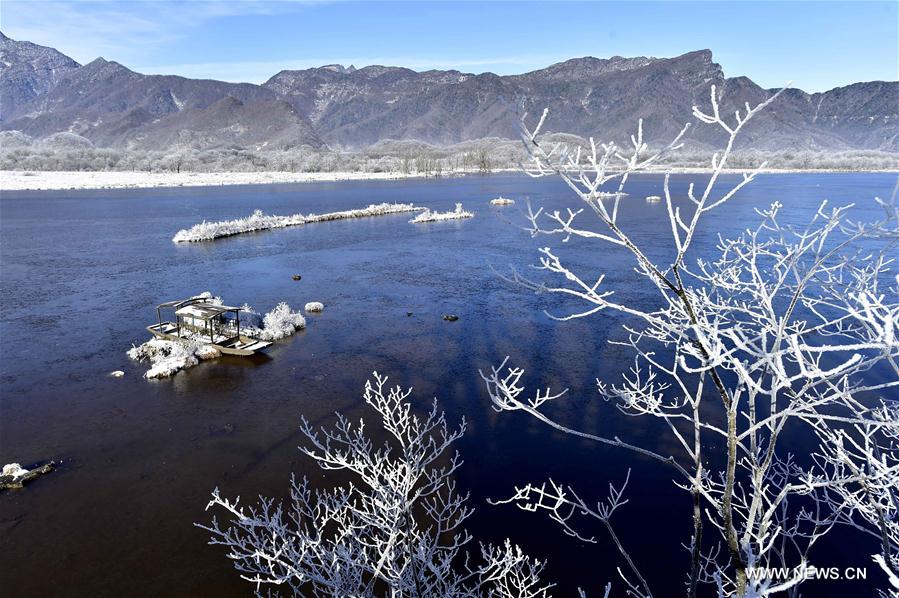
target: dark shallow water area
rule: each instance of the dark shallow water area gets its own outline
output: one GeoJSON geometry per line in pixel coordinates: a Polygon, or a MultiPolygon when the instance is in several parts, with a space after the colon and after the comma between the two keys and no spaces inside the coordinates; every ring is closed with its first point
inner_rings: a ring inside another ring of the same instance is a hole
{"type": "MultiPolygon", "coordinates": [[[[390,376],[393,383],[414,387],[415,407],[425,410],[436,396],[453,423],[465,416],[469,431],[457,445],[466,462],[457,479],[477,510],[467,526],[480,539],[497,542],[508,536],[536,557],[551,559],[547,574],[567,594],[578,585],[593,593],[616,576],[617,556],[598,528],[596,545],[580,544],[542,517],[484,501],[508,496],[515,485],[552,477],[598,499],[632,467],[629,502],[621,514],[619,533],[631,541],[635,559],[656,563],[652,582],[679,594],[688,555],[678,544],[689,536],[689,500],[657,465],[553,432],[526,415],[493,412],[477,371],[509,357],[525,368],[528,387],[570,387],[570,396],[553,407],[553,416],[589,431],[618,434],[665,449],[658,429],[634,419],[623,421],[595,392],[595,377],[610,379],[630,365],[630,357],[605,341],[621,337],[620,323],[604,315],[560,324],[542,312],[566,313],[556,299],[510,286],[490,270],[535,263],[537,247],[551,244],[584,274],[606,272],[621,301],[654,302],[653,290],[637,278],[626,255],[602,245],[529,236],[523,229],[524,199],[553,210],[580,206],[562,183],[511,175],[454,179],[177,189],[4,193],[0,199],[0,463],[62,460],[62,468],[19,491],[0,494],[0,593],[5,596],[250,595],[253,588],[238,578],[220,547],[206,546],[207,534],[191,524],[210,520],[203,508],[216,485],[228,496],[286,496],[290,473],[322,479],[322,473],[297,450],[301,414],[315,424],[332,424],[335,410],[353,418],[368,417],[360,391],[373,369],[390,376]],[[325,312],[307,317],[309,327],[257,359],[226,358],[203,363],[168,380],[144,381],[144,365],[130,363],[124,351],[147,338],[156,303],[207,291],[266,312],[282,299],[298,309],[308,301],[323,301],[325,312]],[[171,243],[174,232],[200,221],[244,217],[257,208],[274,215],[351,209],[382,201],[408,202],[448,210],[457,200],[478,214],[471,220],[412,226],[408,214],[322,223],[189,245],[171,243]],[[487,202],[498,195],[518,200],[515,206],[494,209],[487,202]],[[112,370],[125,370],[123,379],[107,377],[112,370]],[[441,319],[448,312],[460,316],[456,323],[441,319]]],[[[724,208],[709,215],[693,255],[712,249],[718,233],[732,234],[758,221],[754,209],[780,200],[787,221],[806,223],[823,198],[837,204],[856,203],[854,218],[871,220],[878,214],[871,198],[891,193],[894,174],[765,174],[724,208]]],[[[642,197],[661,193],[661,176],[647,176],[633,181],[621,220],[660,260],[672,250],[664,204],[647,204],[642,197]]],[[[827,549],[836,566],[870,566],[870,549],[850,534],[827,549]]],[[[807,586],[812,596],[871,590],[858,582],[807,586]]],[[[701,176],[674,176],[676,194],[701,176]]]]}

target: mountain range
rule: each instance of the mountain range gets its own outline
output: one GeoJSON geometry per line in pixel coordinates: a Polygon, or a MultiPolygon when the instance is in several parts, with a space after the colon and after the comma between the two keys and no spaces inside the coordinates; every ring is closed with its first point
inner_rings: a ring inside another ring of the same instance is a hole
{"type": "MultiPolygon", "coordinates": [[[[546,130],[625,142],[641,117],[648,142],[668,140],[691,118],[691,106],[709,107],[709,86],[716,85],[723,115],[761,101],[775,91],[762,88],[747,77],[726,77],[709,50],[699,50],[672,58],[577,58],[521,75],[470,74],[452,70],[417,71],[391,66],[346,67],[339,65],[279,72],[260,85],[137,73],[116,62],[99,58],[83,66],[53,48],[11,39],[0,33],[0,128],[40,139],[62,132],[80,135],[96,146],[139,150],[243,148],[261,150],[300,147],[362,148],[384,140],[416,140],[441,146],[488,137],[517,138],[516,108],[520,103],[531,114],[550,108],[546,130]]],[[[860,149],[899,151],[899,81],[861,82],[812,95],[792,88],[755,119],[741,139],[742,147],[763,150],[803,149],[833,151],[860,149]]],[[[701,146],[721,144],[722,134],[715,126],[701,125],[690,130],[690,143],[701,146]]]]}

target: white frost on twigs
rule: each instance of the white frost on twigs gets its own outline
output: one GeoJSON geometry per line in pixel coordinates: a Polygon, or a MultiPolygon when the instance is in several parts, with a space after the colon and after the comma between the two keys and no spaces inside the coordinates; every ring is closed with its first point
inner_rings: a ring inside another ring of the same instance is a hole
{"type": "Polygon", "coordinates": [[[287,503],[263,497],[254,505],[223,497],[216,488],[208,505],[225,517],[200,526],[211,534],[210,544],[222,546],[244,580],[254,584],[259,595],[281,588],[289,595],[352,596],[356,597],[397,596],[523,598],[546,598],[554,585],[541,579],[545,563],[531,558],[508,540],[500,545],[481,544],[479,551],[468,549],[474,540],[463,525],[472,512],[467,494],[457,492],[455,477],[462,458],[450,447],[463,435],[465,424],[453,429],[435,401],[429,410],[416,408],[409,389],[387,387],[387,379],[376,372],[365,387],[363,399],[376,414],[380,435],[389,439],[382,444],[371,440],[365,420],[353,421],[337,413],[335,425],[316,428],[303,417],[301,431],[307,441],[299,448],[325,472],[336,471],[349,483],[316,488],[307,480],[293,479],[287,503]]]}
{"type": "MultiPolygon", "coordinates": [[[[805,225],[780,217],[781,203],[757,211],[761,221],[731,238],[719,235],[715,250],[696,248],[695,239],[707,233],[706,215],[727,203],[760,172],[764,164],[731,182],[721,179],[739,133],[751,118],[782,94],[782,89],[754,107],[746,104],[729,116],[721,114],[721,97],[712,85],[709,110],[692,109],[696,120],[724,131],[727,145],[711,159],[712,176],[687,187],[686,197],[676,201],[666,174],[661,195],[645,199],[663,202],[674,250],[668,260],[655,262],[635,235],[641,223],[627,221],[620,197],[630,177],[680,147],[687,124],[668,146],[650,152],[639,120],[629,148],[589,139],[589,147],[545,146],[538,136],[546,111],[532,131],[522,119],[523,140],[533,162],[532,176],[557,175],[580,199],[579,207],[548,211],[528,208],[531,235],[554,235],[564,242],[573,237],[630,252],[636,273],[659,295],[659,302],[634,301],[631,287],[622,296],[603,272],[579,273],[548,245],[540,249],[537,267],[546,280],[526,278],[514,270],[507,279],[530,290],[582,301],[557,321],[618,313],[627,335],[611,344],[630,353],[634,363],[613,382],[597,379],[597,391],[624,416],[655,419],[665,438],[595,434],[555,419],[546,404],[563,398],[564,392],[526,389],[521,368],[502,365],[482,374],[495,410],[524,412],[560,432],[630,452],[668,467],[675,484],[692,495],[693,533],[681,544],[690,552],[690,566],[684,573],[688,596],[711,594],[749,598],[798,594],[804,575],[778,579],[772,572],[807,569],[824,534],[850,527],[877,542],[874,562],[887,573],[891,589],[884,587],[879,595],[898,598],[899,580],[899,410],[892,398],[899,387],[899,303],[896,298],[893,241],[899,237],[899,185],[889,201],[878,200],[884,219],[866,223],[847,218],[852,206],[832,207],[824,201],[805,225]],[[794,429],[801,433],[806,447],[799,456],[792,451],[794,429]]],[[[575,489],[549,481],[518,486],[509,502],[531,512],[544,512],[569,535],[590,542],[595,529],[603,530],[627,565],[618,570],[631,595],[655,596],[629,552],[630,539],[618,537],[610,514],[625,501],[622,488],[610,487],[610,502],[578,497],[575,489]]]]}
{"type": "Polygon", "coordinates": [[[306,312],[322,312],[324,308],[323,303],[319,302],[307,302],[304,308],[306,312]]]}
{"type": "MultiPolygon", "coordinates": [[[[263,317],[263,328],[246,328],[246,335],[265,341],[279,340],[291,335],[295,332],[306,327],[306,321],[303,315],[298,311],[293,311],[286,302],[281,302],[263,317]]],[[[251,313],[257,313],[247,306],[243,308],[251,313]]]]}
{"type": "Polygon", "coordinates": [[[420,223],[464,219],[473,217],[474,213],[464,210],[461,203],[456,203],[454,210],[445,212],[435,212],[427,209],[408,222],[412,223],[420,223]]]}
{"type": "Polygon", "coordinates": [[[320,214],[296,214],[287,216],[267,215],[260,210],[256,210],[249,217],[225,221],[211,222],[204,221],[189,228],[178,231],[173,238],[173,242],[201,242],[240,234],[327,221],[378,216],[422,210],[412,204],[386,203],[372,204],[364,208],[320,214]]]}

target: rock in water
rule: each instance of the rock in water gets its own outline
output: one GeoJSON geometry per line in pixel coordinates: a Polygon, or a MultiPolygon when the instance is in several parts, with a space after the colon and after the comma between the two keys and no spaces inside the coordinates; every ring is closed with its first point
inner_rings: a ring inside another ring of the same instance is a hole
{"type": "Polygon", "coordinates": [[[30,470],[22,468],[20,464],[14,463],[4,465],[0,478],[0,490],[7,489],[19,489],[23,488],[25,483],[50,472],[55,468],[57,462],[51,461],[43,465],[30,470]]]}
{"type": "Polygon", "coordinates": [[[323,303],[319,302],[308,302],[304,308],[306,312],[313,312],[317,313],[323,311],[324,307],[323,303]]]}
{"type": "Polygon", "coordinates": [[[302,278],[302,276],[298,274],[296,274],[292,276],[292,280],[296,281],[300,281],[302,278]]]}
{"type": "Polygon", "coordinates": [[[456,315],[452,314],[446,314],[448,315],[443,315],[443,320],[453,322],[458,320],[460,318],[456,315]]]}

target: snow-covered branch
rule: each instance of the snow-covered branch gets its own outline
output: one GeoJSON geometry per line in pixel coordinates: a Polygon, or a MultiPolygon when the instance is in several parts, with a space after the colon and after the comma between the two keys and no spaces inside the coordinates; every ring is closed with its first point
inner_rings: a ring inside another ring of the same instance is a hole
{"type": "MultiPolygon", "coordinates": [[[[524,369],[503,364],[482,375],[495,410],[524,412],[559,431],[646,456],[672,467],[672,482],[691,495],[693,531],[684,565],[688,596],[695,597],[706,584],[721,596],[758,597],[796,591],[803,579],[781,581],[757,575],[770,567],[800,567],[810,563],[819,538],[848,524],[872,537],[871,557],[886,574],[885,585],[899,581],[899,540],[895,524],[899,500],[899,420],[893,399],[899,383],[899,279],[893,270],[899,215],[896,199],[878,200],[885,216],[877,222],[856,222],[848,219],[852,206],[830,207],[824,201],[805,226],[782,224],[780,203],[758,211],[759,223],[732,238],[719,237],[716,255],[688,256],[707,213],[721,209],[753,180],[763,165],[726,187],[721,180],[737,138],[756,115],[777,100],[783,89],[754,106],[747,103],[725,118],[726,99],[712,86],[709,107],[692,109],[699,126],[715,126],[727,136],[724,149],[711,158],[711,176],[700,185],[690,185],[684,198],[674,198],[667,174],[664,181],[667,223],[675,250],[670,263],[653,263],[619,216],[629,176],[679,147],[687,126],[665,146],[650,152],[640,122],[627,150],[591,139],[588,148],[544,147],[540,133],[548,114],[546,110],[532,130],[522,120],[522,139],[532,161],[531,176],[558,175],[578,197],[580,206],[550,213],[528,206],[529,232],[629,251],[637,271],[658,294],[660,307],[653,310],[618,299],[604,272],[583,277],[567,265],[558,249],[540,248],[536,271],[561,282],[554,284],[521,276],[515,270],[504,278],[531,291],[559,295],[583,304],[560,320],[603,314],[628,316],[627,339],[613,341],[634,355],[634,365],[616,382],[597,380],[598,392],[628,418],[651,417],[663,423],[672,442],[655,444],[585,432],[552,417],[550,404],[565,395],[541,389],[527,398],[524,369]],[[800,458],[786,452],[784,439],[797,432],[815,438],[811,453],[800,458]]],[[[589,542],[595,538],[575,525],[575,518],[609,522],[600,505],[588,505],[569,487],[551,482],[520,487],[510,501],[527,510],[545,510],[569,534],[589,542]]],[[[634,583],[627,585],[633,594],[649,594],[610,528],[608,536],[616,544],[634,583]]],[[[614,505],[625,500],[613,491],[614,505]]]]}
{"type": "Polygon", "coordinates": [[[424,416],[415,415],[410,398],[411,390],[387,386],[387,378],[375,372],[365,386],[364,399],[390,440],[378,446],[366,435],[363,421],[353,422],[338,415],[336,426],[316,429],[303,419],[302,429],[308,443],[301,449],[325,471],[340,470],[350,475],[354,482],[328,490],[314,490],[306,480],[292,480],[290,498],[286,506],[264,497],[254,506],[242,506],[239,499],[227,499],[216,489],[208,506],[226,515],[227,521],[198,526],[211,532],[211,544],[224,546],[240,575],[258,588],[284,586],[296,595],[363,596],[482,596],[543,598],[553,585],[541,579],[544,563],[531,558],[507,540],[503,546],[481,545],[479,560],[466,549],[472,538],[462,526],[473,510],[467,506],[467,496],[458,492],[452,476],[461,463],[458,453],[451,453],[451,446],[464,432],[464,422],[457,428],[451,428],[435,402],[424,416]]]}

